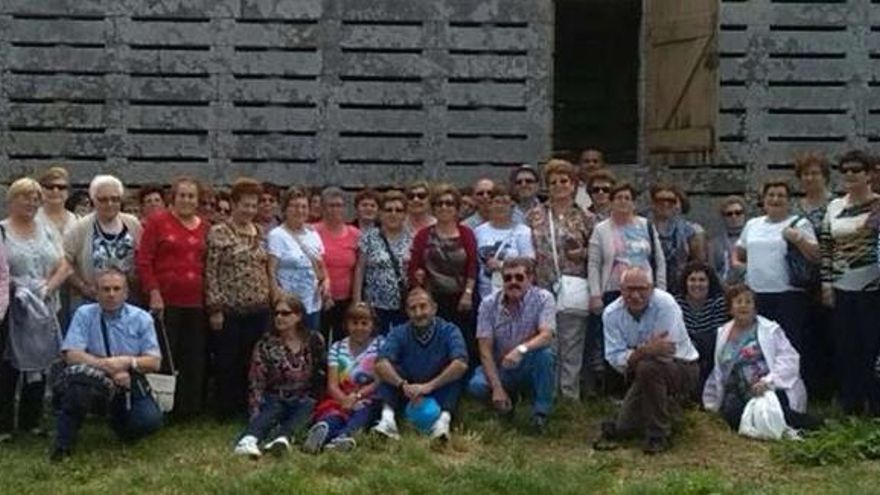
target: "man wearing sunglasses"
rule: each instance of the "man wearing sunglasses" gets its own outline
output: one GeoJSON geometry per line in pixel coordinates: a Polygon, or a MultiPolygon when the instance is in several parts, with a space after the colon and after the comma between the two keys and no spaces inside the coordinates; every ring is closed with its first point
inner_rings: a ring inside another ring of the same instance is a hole
{"type": "Polygon", "coordinates": [[[473,187],[473,196],[475,200],[477,210],[474,214],[467,218],[462,223],[472,229],[476,229],[480,225],[486,222],[489,217],[489,211],[491,204],[491,193],[495,185],[491,179],[483,177],[477,180],[473,187]]]}
{"type": "Polygon", "coordinates": [[[526,219],[526,214],[542,202],[538,195],[540,184],[538,172],[530,165],[524,164],[513,171],[510,178],[512,195],[515,202],[512,213],[514,224],[524,224],[526,219]]]}
{"type": "Polygon", "coordinates": [[[554,356],[551,345],[556,311],[554,298],[550,292],[532,284],[534,261],[528,258],[518,257],[506,261],[502,270],[503,289],[484,299],[479,308],[477,330],[477,335],[481,363],[468,385],[469,393],[481,400],[491,399],[492,406],[504,417],[512,418],[516,395],[528,391],[533,398],[532,411],[532,429],[535,434],[543,433],[552,407],[555,387],[554,356]]]}

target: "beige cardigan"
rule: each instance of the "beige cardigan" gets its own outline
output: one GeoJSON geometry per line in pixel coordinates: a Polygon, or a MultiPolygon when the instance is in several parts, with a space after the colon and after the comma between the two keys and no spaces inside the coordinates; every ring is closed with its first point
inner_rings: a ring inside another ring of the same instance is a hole
{"type": "MultiPolygon", "coordinates": [[[[87,282],[93,282],[95,270],[92,264],[92,247],[91,236],[96,220],[94,211],[78,220],[64,237],[63,245],[65,256],[73,267],[77,275],[87,282]]],[[[135,216],[124,213],[119,213],[120,219],[131,234],[136,246],[139,242],[142,229],[140,222],[135,216]]],[[[139,290],[135,278],[135,270],[128,274],[129,290],[134,291],[139,290]]]]}
{"type": "MultiPolygon", "coordinates": [[[[614,260],[613,220],[609,218],[595,225],[589,242],[588,273],[589,296],[602,296],[613,269],[614,260]]],[[[666,290],[666,270],[665,259],[658,233],[655,227],[653,235],[655,267],[656,271],[653,275],[655,280],[655,286],[662,289],[666,290]]],[[[644,217],[636,216],[633,220],[647,230],[647,221],[644,217]]]]}

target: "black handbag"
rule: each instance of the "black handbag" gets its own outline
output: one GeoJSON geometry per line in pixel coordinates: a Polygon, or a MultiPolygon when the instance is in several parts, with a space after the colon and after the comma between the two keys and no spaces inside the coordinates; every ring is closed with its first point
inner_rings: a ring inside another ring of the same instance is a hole
{"type": "MultiPolygon", "coordinates": [[[[820,281],[820,273],[818,264],[808,260],[798,248],[790,242],[786,241],[787,247],[785,258],[789,273],[789,283],[792,287],[804,289],[812,288],[818,286],[820,281]]],[[[788,227],[794,227],[804,217],[798,216],[791,223],[788,227]]]]}

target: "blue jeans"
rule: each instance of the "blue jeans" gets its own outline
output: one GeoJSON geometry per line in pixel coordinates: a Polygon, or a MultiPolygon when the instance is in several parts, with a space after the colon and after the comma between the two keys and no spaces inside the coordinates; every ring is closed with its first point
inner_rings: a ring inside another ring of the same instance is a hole
{"type": "MultiPolygon", "coordinates": [[[[452,413],[455,411],[461,392],[462,380],[457,380],[432,392],[429,396],[435,399],[440,406],[441,410],[452,413]]],[[[378,386],[377,393],[383,403],[389,406],[396,411],[399,411],[406,407],[409,401],[405,395],[398,389],[387,383],[383,382],[378,386]]]]}
{"type": "MultiPolygon", "coordinates": [[[[131,441],[144,437],[158,430],[163,422],[163,415],[158,406],[151,396],[141,395],[131,393],[129,405],[124,394],[117,396],[111,404],[109,414],[110,426],[121,439],[131,441]]],[[[88,412],[83,410],[75,409],[66,406],[57,411],[57,423],[56,448],[70,449],[75,442],[77,434],[88,412]]]]}
{"type": "Polygon", "coordinates": [[[251,435],[261,441],[269,437],[270,433],[276,432],[273,437],[281,436],[290,437],[295,430],[305,424],[311,415],[316,402],[310,398],[284,400],[273,397],[263,397],[258,413],[251,419],[242,436],[251,435]]]}
{"type": "MultiPolygon", "coordinates": [[[[533,396],[532,414],[547,415],[551,411],[554,399],[555,381],[554,373],[555,369],[555,357],[550,346],[528,352],[517,367],[512,369],[505,369],[498,365],[499,377],[505,390],[509,394],[517,392],[531,392],[533,396]]],[[[484,369],[481,365],[476,370],[468,385],[468,391],[471,395],[480,400],[491,400],[491,388],[484,373],[484,369]]]]}
{"type": "Polygon", "coordinates": [[[352,411],[347,420],[339,415],[329,415],[321,420],[328,424],[329,430],[326,438],[327,442],[337,437],[350,436],[364,428],[374,420],[377,414],[379,404],[375,402],[367,406],[352,411]]]}

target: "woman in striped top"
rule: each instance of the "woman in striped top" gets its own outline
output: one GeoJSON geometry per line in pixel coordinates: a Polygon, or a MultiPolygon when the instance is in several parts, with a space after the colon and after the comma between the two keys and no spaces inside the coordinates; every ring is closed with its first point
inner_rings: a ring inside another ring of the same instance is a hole
{"type": "Polygon", "coordinates": [[[700,377],[700,392],[714,364],[715,348],[717,329],[728,320],[728,314],[718,278],[714,271],[704,262],[693,262],[686,265],[682,273],[680,295],[675,298],[681,308],[686,328],[691,339],[699,353],[700,377]]]}
{"type": "Polygon", "coordinates": [[[874,362],[880,348],[880,270],[878,266],[876,213],[880,208],[880,196],[871,190],[869,179],[871,159],[861,151],[851,151],[841,158],[839,168],[847,195],[832,201],[828,206],[821,231],[822,287],[823,303],[833,307],[832,323],[835,342],[835,358],[839,390],[839,404],[846,414],[858,414],[866,411],[873,416],[880,416],[880,382],[873,372],[874,362]]]}

